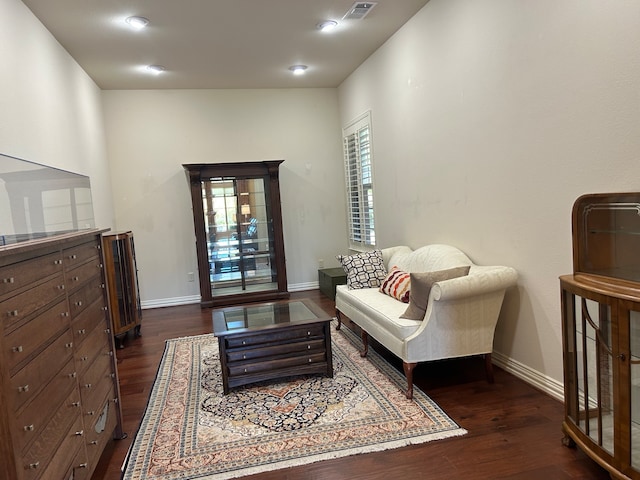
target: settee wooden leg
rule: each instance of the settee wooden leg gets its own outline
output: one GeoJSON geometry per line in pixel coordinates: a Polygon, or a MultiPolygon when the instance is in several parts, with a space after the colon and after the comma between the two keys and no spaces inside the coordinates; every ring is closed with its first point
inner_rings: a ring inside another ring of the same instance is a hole
{"type": "Polygon", "coordinates": [[[403,368],[407,381],[407,389],[405,393],[407,399],[413,399],[413,370],[418,363],[413,363],[403,362],[403,368]]]}
{"type": "Polygon", "coordinates": [[[338,323],[336,327],[336,330],[340,330],[341,326],[341,312],[336,308],[335,312],[337,321],[338,323]]]}
{"type": "Polygon", "coordinates": [[[363,348],[361,352],[360,351],[360,356],[363,358],[367,356],[369,344],[368,346],[368,335],[366,331],[362,330],[361,331],[361,336],[363,344],[363,348]]]}
{"type": "Polygon", "coordinates": [[[488,353],[484,355],[485,363],[485,370],[487,378],[488,383],[494,383],[494,378],[492,360],[491,353],[488,353]]]}

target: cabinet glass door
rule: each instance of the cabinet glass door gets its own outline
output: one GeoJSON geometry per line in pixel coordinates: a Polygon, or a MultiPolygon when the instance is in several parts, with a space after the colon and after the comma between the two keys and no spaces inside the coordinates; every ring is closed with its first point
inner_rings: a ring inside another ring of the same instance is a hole
{"type": "Polygon", "coordinates": [[[273,245],[264,178],[228,178],[220,177],[203,180],[203,205],[210,271],[211,294],[215,297],[244,292],[272,290],[276,288],[276,272],[272,269],[273,245]]]}
{"type": "Polygon", "coordinates": [[[630,424],[631,428],[630,457],[631,465],[635,470],[640,471],[640,305],[634,303],[627,311],[621,312],[621,316],[627,317],[629,328],[629,337],[630,357],[629,361],[630,367],[630,399],[631,407],[630,411],[631,419],[630,424]]]}

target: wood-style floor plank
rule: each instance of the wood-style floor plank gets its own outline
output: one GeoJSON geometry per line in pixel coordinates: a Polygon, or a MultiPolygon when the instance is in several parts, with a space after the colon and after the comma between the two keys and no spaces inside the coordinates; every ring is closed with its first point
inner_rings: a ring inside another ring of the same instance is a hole
{"type": "MultiPolygon", "coordinates": [[[[533,480],[608,479],[609,475],[581,451],[561,445],[563,404],[498,368],[494,368],[495,384],[486,383],[482,358],[473,358],[420,364],[414,371],[415,384],[429,395],[448,415],[469,432],[464,436],[398,449],[343,458],[245,477],[252,480],[386,480],[397,478],[440,480],[462,479],[471,480],[478,479],[533,480]]],[[[120,468],[142,417],[167,339],[211,333],[211,310],[190,305],[147,310],[143,312],[141,338],[130,336],[125,340],[125,347],[117,352],[125,432],[129,438],[110,442],[91,480],[116,480],[120,478],[120,468]]],[[[309,297],[330,314],[334,314],[334,303],[317,290],[293,293],[292,298],[309,297]]],[[[373,343],[374,347],[401,371],[401,363],[373,343]]],[[[347,321],[346,325],[358,330],[347,321]]]]}

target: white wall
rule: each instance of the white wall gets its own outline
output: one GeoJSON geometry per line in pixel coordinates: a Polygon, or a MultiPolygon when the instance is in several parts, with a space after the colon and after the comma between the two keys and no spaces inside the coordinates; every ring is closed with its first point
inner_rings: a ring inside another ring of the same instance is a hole
{"type": "Polygon", "coordinates": [[[90,176],[96,226],[108,228],[113,224],[113,212],[102,117],[100,91],[95,84],[27,8],[20,0],[0,0],[0,122],[0,153],[90,176]]]}
{"type": "Polygon", "coordinates": [[[377,232],[382,246],[405,244],[415,247],[430,243],[448,243],[458,246],[478,264],[506,264],[519,270],[519,287],[508,293],[497,332],[494,350],[557,381],[562,381],[561,325],[558,275],[572,272],[571,231],[570,218],[573,201],[584,192],[640,191],[640,27],[640,1],[544,0],[525,2],[506,0],[431,0],[416,16],[348,78],[338,90],[342,125],[367,109],[372,109],[377,232]]]}
{"type": "Polygon", "coordinates": [[[340,124],[336,89],[274,89],[270,90],[187,90],[103,91],[103,99],[117,228],[133,230],[135,240],[143,305],[152,306],[193,302],[199,300],[195,243],[189,187],[182,164],[284,159],[280,169],[281,192],[288,282],[291,290],[317,287],[318,259],[323,259],[326,266],[337,266],[334,256],[347,250],[340,124]],[[196,273],[195,282],[188,282],[188,272],[196,273]]]}

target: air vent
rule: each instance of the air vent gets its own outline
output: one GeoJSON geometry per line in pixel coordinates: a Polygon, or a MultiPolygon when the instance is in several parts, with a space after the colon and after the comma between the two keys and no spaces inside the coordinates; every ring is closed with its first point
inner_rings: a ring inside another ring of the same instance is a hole
{"type": "Polygon", "coordinates": [[[377,4],[377,2],[356,2],[348,11],[343,18],[344,19],[362,20],[377,4]]]}

